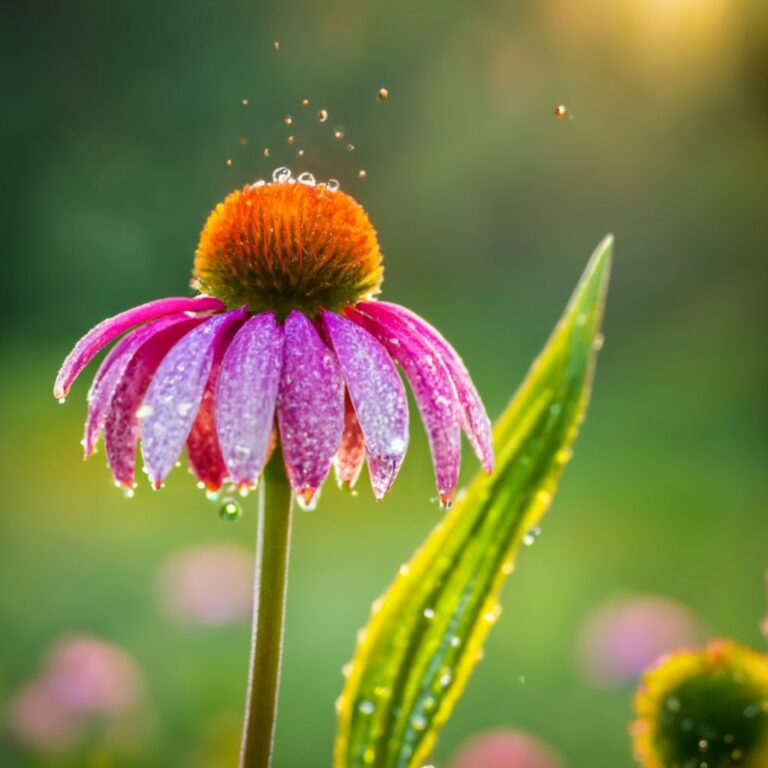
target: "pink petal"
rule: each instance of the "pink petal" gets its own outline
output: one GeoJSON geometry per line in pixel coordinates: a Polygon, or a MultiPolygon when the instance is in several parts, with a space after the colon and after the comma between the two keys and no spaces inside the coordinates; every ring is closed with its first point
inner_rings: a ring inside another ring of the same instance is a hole
{"type": "Polygon", "coordinates": [[[203,318],[189,318],[151,336],[132,357],[110,400],[108,413],[104,426],[104,437],[108,464],[117,483],[130,487],[134,484],[136,448],[139,436],[139,424],[137,412],[152,377],[166,354],[183,335],[203,322],[203,318]]]}
{"type": "Polygon", "coordinates": [[[165,315],[181,312],[198,312],[223,309],[224,304],[217,299],[210,297],[198,297],[196,298],[167,298],[154,301],[135,307],[101,322],[81,338],[65,360],[58,374],[54,387],[54,396],[58,399],[65,398],[72,384],[82,370],[101,349],[131,327],[165,315]]]}
{"type": "Polygon", "coordinates": [[[131,361],[136,353],[153,335],[179,323],[186,323],[188,329],[190,318],[184,314],[177,314],[152,321],[133,331],[118,342],[105,358],[94,379],[88,394],[88,410],[83,443],[86,457],[91,455],[106,421],[112,399],[117,388],[131,361]]]}
{"type": "Polygon", "coordinates": [[[328,473],[332,458],[339,448],[344,426],[344,384],[336,357],[326,345],[313,325],[301,312],[293,310],[284,323],[285,339],[283,365],[277,405],[280,436],[288,477],[295,492],[309,505],[328,473]]]}
{"type": "Polygon", "coordinates": [[[475,453],[486,471],[490,473],[494,465],[494,454],[491,423],[481,399],[461,358],[452,346],[434,327],[414,313],[401,306],[385,302],[360,302],[360,309],[376,317],[385,315],[396,316],[412,326],[416,332],[423,336],[441,358],[455,386],[460,409],[459,413],[462,426],[475,453]]]}
{"type": "Polygon", "coordinates": [[[432,454],[438,491],[443,506],[449,503],[458,481],[460,462],[460,432],[458,410],[454,388],[449,374],[441,359],[423,337],[402,319],[387,313],[374,313],[376,303],[368,302],[347,310],[349,318],[364,327],[382,343],[404,371],[410,383],[425,426],[432,454]]]}
{"type": "Polygon", "coordinates": [[[390,488],[403,462],[408,442],[408,410],[406,393],[399,375],[387,350],[364,329],[339,314],[323,312],[325,327],[335,350],[365,442],[366,452],[375,497],[382,498],[390,488]]]}
{"type": "Polygon", "coordinates": [[[197,414],[211,370],[217,343],[229,324],[243,320],[244,314],[243,309],[217,315],[208,319],[181,339],[162,360],[148,388],[141,408],[140,419],[142,438],[142,453],[147,474],[155,487],[160,487],[177,460],[197,414]]]}
{"type": "Polygon", "coordinates": [[[345,424],[340,447],[334,459],[334,467],[339,485],[350,489],[354,487],[360,474],[365,457],[365,441],[351,401],[347,393],[345,400],[345,424]]]}
{"type": "Polygon", "coordinates": [[[228,325],[222,332],[215,346],[211,372],[207,380],[200,407],[187,439],[188,462],[193,472],[209,491],[218,491],[228,476],[218,437],[216,423],[216,393],[219,382],[222,362],[238,327],[234,323],[228,325]]]}
{"type": "Polygon", "coordinates": [[[228,349],[222,364],[216,399],[216,416],[219,438],[225,463],[234,482],[240,485],[255,485],[266,461],[273,424],[283,358],[283,333],[272,311],[253,316],[241,327],[228,349]]]}

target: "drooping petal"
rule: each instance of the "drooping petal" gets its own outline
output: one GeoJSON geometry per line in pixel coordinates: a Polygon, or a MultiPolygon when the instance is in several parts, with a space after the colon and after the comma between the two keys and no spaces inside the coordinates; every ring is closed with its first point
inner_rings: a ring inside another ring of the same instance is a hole
{"type": "Polygon", "coordinates": [[[185,314],[176,314],[154,320],[128,334],[113,347],[105,358],[94,379],[88,394],[88,407],[83,444],[86,457],[91,455],[106,421],[112,399],[119,384],[135,354],[152,336],[180,323],[184,323],[188,331],[190,318],[185,314]]]}
{"type": "Polygon", "coordinates": [[[268,453],[283,360],[283,332],[271,311],[251,317],[239,330],[229,347],[222,363],[216,398],[216,419],[220,444],[225,463],[233,482],[240,485],[255,485],[263,469],[268,453]]]}
{"type": "Polygon", "coordinates": [[[204,318],[187,318],[183,321],[152,335],[132,357],[111,398],[104,426],[104,439],[108,464],[117,483],[130,487],[134,484],[136,448],[139,437],[139,421],[137,412],[152,377],[166,354],[185,335],[202,322],[204,318]]]}
{"type": "Polygon", "coordinates": [[[233,323],[224,328],[215,344],[212,367],[205,388],[200,406],[187,439],[187,449],[190,468],[201,483],[210,491],[218,491],[229,475],[219,442],[216,423],[216,394],[220,377],[222,362],[237,330],[237,325],[233,323]]]}
{"type": "Polygon", "coordinates": [[[326,345],[313,325],[301,312],[294,310],[288,316],[284,324],[284,353],[277,408],[280,436],[288,477],[295,492],[309,505],[328,473],[332,458],[339,448],[344,426],[344,384],[336,357],[326,345]]]}
{"type": "Polygon", "coordinates": [[[494,465],[494,454],[490,420],[481,399],[461,358],[455,350],[439,331],[426,321],[411,311],[401,306],[386,302],[360,302],[360,309],[376,317],[386,314],[397,316],[415,328],[437,352],[447,369],[455,387],[459,403],[461,424],[476,455],[487,472],[491,472],[494,465]]]}
{"type": "Polygon", "coordinates": [[[149,385],[141,408],[140,421],[142,440],[142,453],[146,470],[153,485],[159,488],[175,464],[197,414],[212,367],[216,343],[228,325],[242,320],[244,316],[242,309],[212,317],[182,338],[163,359],[149,385]]]}
{"type": "Polygon", "coordinates": [[[388,352],[368,331],[339,314],[323,312],[324,324],[337,356],[357,418],[365,440],[366,453],[374,495],[380,499],[385,495],[391,486],[403,461],[408,443],[408,407],[404,386],[388,352]]]}
{"type": "Polygon", "coordinates": [[[199,312],[222,309],[224,305],[219,299],[201,296],[194,298],[167,298],[154,301],[138,306],[102,321],[81,338],[62,364],[54,385],[54,396],[58,399],[65,398],[72,384],[82,370],[101,349],[131,327],[165,315],[183,312],[199,312]]]}
{"type": "Polygon", "coordinates": [[[370,303],[363,312],[359,305],[347,311],[350,319],[361,325],[378,339],[402,368],[411,385],[415,399],[425,426],[432,454],[438,491],[442,505],[448,505],[458,481],[460,462],[460,427],[457,402],[451,378],[441,359],[421,335],[403,320],[392,315],[375,315],[370,310],[370,303]]]}
{"type": "Polygon", "coordinates": [[[345,399],[345,418],[344,431],[339,449],[333,461],[338,484],[350,489],[355,486],[362,468],[365,457],[365,441],[352,403],[347,392],[345,399]]]}

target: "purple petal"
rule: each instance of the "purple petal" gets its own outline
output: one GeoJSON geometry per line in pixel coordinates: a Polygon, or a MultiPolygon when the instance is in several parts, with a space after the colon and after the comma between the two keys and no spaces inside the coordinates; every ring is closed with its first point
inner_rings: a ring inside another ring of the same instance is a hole
{"type": "Polygon", "coordinates": [[[449,503],[458,481],[460,462],[460,431],[457,402],[453,385],[449,374],[441,359],[423,337],[402,319],[388,314],[374,314],[375,302],[365,304],[365,313],[360,305],[348,310],[348,316],[375,336],[387,349],[404,371],[412,387],[414,396],[425,426],[432,454],[438,491],[443,506],[449,503]]]}
{"type": "Polygon", "coordinates": [[[135,459],[139,433],[139,424],[137,412],[152,377],[166,354],[181,337],[202,322],[204,318],[187,318],[187,319],[151,336],[132,357],[110,400],[108,413],[104,426],[104,435],[107,459],[116,483],[131,487],[135,479],[135,459]]]}
{"type": "Polygon", "coordinates": [[[216,422],[224,460],[233,482],[242,485],[255,485],[266,461],[273,424],[283,358],[283,333],[272,312],[267,312],[252,317],[241,327],[228,349],[222,364],[216,399],[216,422]]]}
{"type": "Polygon", "coordinates": [[[377,317],[387,314],[394,315],[408,323],[433,347],[442,360],[450,375],[456,390],[460,409],[459,413],[462,426],[475,453],[486,471],[490,473],[494,465],[494,454],[491,423],[480,397],[460,356],[444,337],[428,322],[404,307],[386,302],[360,302],[361,310],[377,317]]]}
{"type": "Polygon", "coordinates": [[[105,358],[94,379],[88,394],[88,410],[83,443],[86,457],[91,455],[106,421],[112,399],[116,390],[132,359],[139,349],[154,335],[180,323],[185,323],[188,330],[190,318],[185,313],[161,318],[151,322],[133,331],[118,342],[105,358]]]}
{"type": "Polygon", "coordinates": [[[337,479],[340,486],[350,489],[354,487],[360,474],[365,457],[365,441],[353,406],[347,393],[345,400],[345,424],[340,447],[333,461],[337,479]]]}
{"type": "Polygon", "coordinates": [[[288,477],[295,492],[309,505],[328,473],[332,458],[339,448],[344,426],[344,384],[336,357],[326,345],[313,325],[301,312],[293,310],[284,323],[284,355],[277,407],[280,436],[288,477]]]}
{"type": "Polygon", "coordinates": [[[129,328],[165,315],[181,312],[197,312],[222,309],[224,305],[217,299],[210,297],[198,297],[196,298],[166,298],[150,302],[133,308],[101,322],[81,338],[65,360],[58,374],[54,387],[54,396],[58,399],[66,397],[71,385],[82,370],[101,349],[129,328]]]}
{"type": "Polygon", "coordinates": [[[215,346],[211,372],[207,380],[200,407],[187,439],[187,447],[189,466],[196,477],[210,491],[218,491],[229,476],[218,438],[216,422],[216,394],[221,371],[222,362],[237,330],[237,324],[231,323],[223,330],[215,346]]]}
{"type": "Polygon", "coordinates": [[[216,345],[229,324],[239,321],[245,316],[242,309],[215,316],[207,320],[181,339],[164,358],[151,381],[139,413],[142,438],[142,453],[146,470],[153,485],[159,488],[176,462],[197,414],[212,367],[216,345]]]}
{"type": "Polygon", "coordinates": [[[387,350],[364,329],[339,314],[323,312],[325,327],[335,350],[365,442],[366,452],[374,495],[380,500],[390,488],[403,462],[408,442],[408,410],[406,393],[399,375],[387,350]]]}

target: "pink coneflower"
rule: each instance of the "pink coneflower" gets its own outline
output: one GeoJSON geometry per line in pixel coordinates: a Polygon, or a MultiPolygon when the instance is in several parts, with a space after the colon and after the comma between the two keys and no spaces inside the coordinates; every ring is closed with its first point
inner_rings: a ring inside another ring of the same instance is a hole
{"type": "Polygon", "coordinates": [[[294,180],[286,169],[277,170],[271,183],[258,182],[231,194],[209,215],[196,254],[193,283],[201,294],[194,298],[165,298],[136,307],[100,323],[79,341],[60,369],[53,392],[62,400],[83,368],[106,345],[125,334],[107,354],[91,385],[83,444],[88,457],[103,433],[107,459],[116,483],[131,489],[135,481],[135,452],[140,440],[145,471],[154,487],[161,487],[186,443],[190,468],[207,489],[217,491],[226,481],[242,489],[254,488],[278,438],[291,488],[304,505],[311,505],[333,462],[339,481],[352,487],[366,458],[374,495],[381,499],[389,490],[403,462],[409,438],[407,397],[395,364],[399,365],[410,384],[428,435],[440,501],[448,505],[459,478],[461,427],[486,471],[494,465],[488,416],[460,356],[432,326],[404,307],[375,300],[384,272],[375,232],[363,208],[348,195],[305,174],[294,180]]]}

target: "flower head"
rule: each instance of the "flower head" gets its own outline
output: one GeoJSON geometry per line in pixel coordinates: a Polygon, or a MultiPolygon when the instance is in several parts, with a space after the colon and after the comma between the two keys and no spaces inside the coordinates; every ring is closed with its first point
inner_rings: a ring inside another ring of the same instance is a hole
{"type": "Polygon", "coordinates": [[[489,418],[458,354],[434,328],[404,307],[375,300],[384,273],[375,232],[363,208],[344,192],[303,175],[294,181],[287,169],[277,170],[271,183],[258,182],[230,195],[208,216],[195,258],[196,298],[165,298],[136,307],[100,323],[79,341],[60,369],[53,393],[62,400],[79,373],[102,348],[122,335],[103,360],[90,389],[83,445],[88,457],[103,433],[108,463],[117,484],[133,487],[136,447],[140,440],[144,467],[153,485],[160,488],[186,443],[190,467],[204,487],[216,491],[227,481],[244,489],[254,487],[278,438],[289,479],[298,498],[310,504],[334,463],[339,481],[352,487],[366,459],[375,496],[380,499],[390,489],[404,458],[409,437],[407,398],[395,363],[409,380],[429,438],[440,501],[448,503],[458,481],[461,427],[486,470],[494,464],[489,418]]]}
{"type": "Polygon", "coordinates": [[[682,651],[664,658],[644,676],[635,699],[635,707],[638,717],[632,728],[636,758],[644,768],[754,768],[768,766],[768,656],[729,641],[713,641],[703,651],[682,651]]]}

